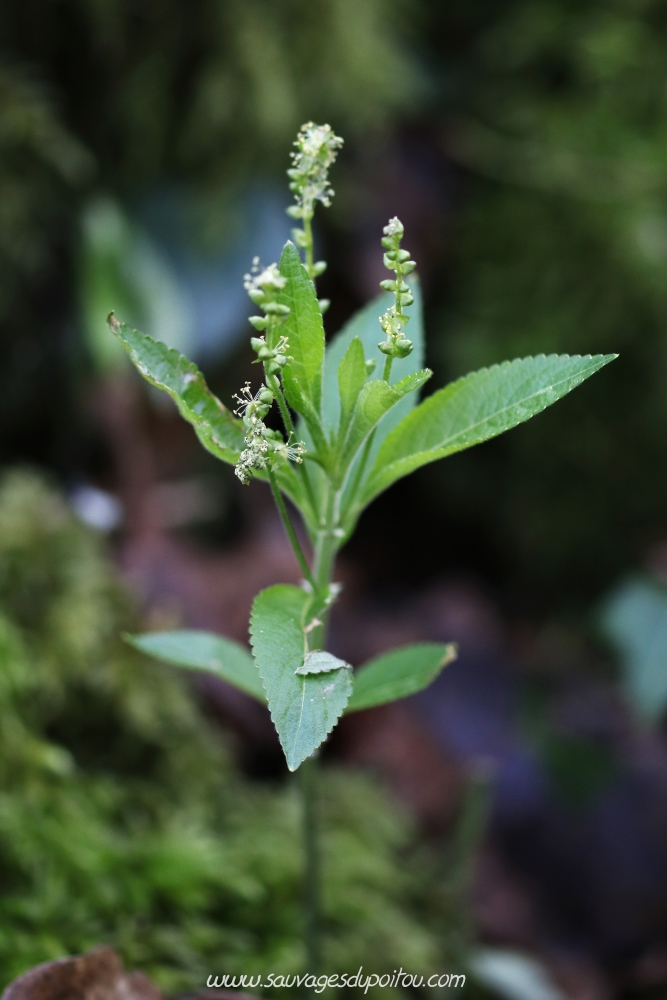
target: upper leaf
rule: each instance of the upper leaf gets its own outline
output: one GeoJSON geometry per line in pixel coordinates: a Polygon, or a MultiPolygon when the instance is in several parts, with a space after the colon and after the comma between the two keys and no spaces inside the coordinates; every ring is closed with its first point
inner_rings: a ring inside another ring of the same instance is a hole
{"type": "Polygon", "coordinates": [[[340,416],[338,428],[339,438],[344,437],[347,431],[357,400],[367,378],[367,372],[363,347],[359,337],[354,337],[338,367],[337,373],[340,403],[340,416]]]}
{"type": "Polygon", "coordinates": [[[431,377],[432,373],[428,368],[407,376],[393,386],[382,380],[374,379],[364,384],[358,397],[346,436],[340,443],[341,450],[340,459],[340,473],[345,471],[372,430],[379,424],[383,417],[407,395],[418,389],[431,377]]]}
{"type": "Polygon", "coordinates": [[[242,422],[236,419],[207,387],[203,376],[196,366],[177,351],[150,337],[121,323],[111,314],[109,321],[110,328],[122,343],[136,367],[149,383],[167,392],[175,402],[182,416],[193,425],[199,439],[206,449],[223,461],[235,464],[244,445],[244,431],[242,422]]]}
{"type": "Polygon", "coordinates": [[[180,630],[172,632],[145,633],[141,635],[126,635],[125,639],[136,648],[161,660],[186,668],[211,672],[265,704],[266,697],[257,668],[249,651],[238,643],[226,638],[208,632],[192,630],[180,630]]]}
{"type": "MultiPolygon", "coordinates": [[[[338,426],[340,409],[337,372],[340,363],[354,338],[358,337],[362,344],[365,359],[376,361],[375,378],[381,375],[386,358],[377,345],[384,338],[378,319],[394,301],[393,293],[383,293],[355,314],[327,346],[324,362],[323,397],[322,409],[324,425],[327,433],[338,426]]],[[[424,368],[424,344],[421,291],[417,276],[410,276],[409,283],[415,300],[412,306],[406,307],[405,312],[411,317],[406,332],[413,344],[413,352],[406,358],[395,362],[393,368],[394,377],[401,379],[424,368]]],[[[406,397],[385,414],[377,428],[371,454],[372,459],[386,435],[411,411],[418,401],[418,393],[406,397]]]]}
{"type": "Polygon", "coordinates": [[[415,693],[430,685],[442,670],[456,658],[457,650],[454,644],[421,643],[394,650],[380,656],[355,672],[354,692],[347,706],[347,713],[391,702],[415,693]]]}
{"type": "Polygon", "coordinates": [[[313,283],[309,278],[294,243],[287,241],[280,259],[280,272],[286,279],[286,286],[278,293],[277,300],[290,308],[290,312],[278,329],[289,340],[288,353],[292,359],[283,370],[283,383],[288,402],[298,412],[302,412],[302,400],[304,395],[309,399],[316,413],[320,414],[322,395],[322,380],[325,340],[322,317],[313,283]]]}
{"type": "Polygon", "coordinates": [[[424,401],[388,435],[379,451],[357,507],[363,507],[375,496],[396,480],[423,465],[491,438],[530,418],[563,396],[618,355],[611,354],[593,356],[543,355],[508,361],[470,374],[440,390],[424,401]]]}
{"type": "Polygon", "coordinates": [[[312,603],[310,595],[299,588],[288,585],[277,585],[264,590],[255,598],[251,616],[251,640],[256,661],[267,695],[271,716],[284,751],[289,769],[294,770],[322,743],[344,710],[352,690],[352,672],[345,667],[320,674],[299,675],[295,672],[304,665],[307,650],[303,619],[312,603]]]}

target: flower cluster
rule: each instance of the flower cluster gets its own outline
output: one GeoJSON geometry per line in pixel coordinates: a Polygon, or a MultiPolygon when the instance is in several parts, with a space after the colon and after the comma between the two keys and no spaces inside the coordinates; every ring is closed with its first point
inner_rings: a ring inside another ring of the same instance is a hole
{"type": "Polygon", "coordinates": [[[394,217],[383,230],[384,236],[381,243],[385,250],[383,261],[386,268],[397,273],[395,279],[386,279],[379,283],[383,289],[395,293],[395,304],[388,308],[379,321],[387,339],[378,345],[379,349],[391,359],[408,357],[413,348],[412,342],[405,337],[404,329],[410,318],[404,314],[403,309],[413,303],[414,299],[408,284],[403,280],[405,276],[412,272],[416,266],[408,251],[401,249],[400,245],[404,232],[404,227],[398,218],[394,217]]]}
{"type": "Polygon", "coordinates": [[[328,170],[335,160],[338,152],[344,141],[335,134],[329,125],[318,126],[310,122],[302,126],[295,142],[297,150],[291,154],[293,165],[287,172],[290,180],[290,190],[294,192],[296,204],[287,210],[292,217],[299,219],[312,218],[315,202],[319,201],[328,208],[334,193],[329,183],[328,170]]]}
{"type": "Polygon", "coordinates": [[[295,445],[285,442],[280,432],[266,427],[264,420],[274,400],[273,392],[263,384],[254,396],[247,382],[240,393],[234,397],[239,405],[234,414],[242,418],[246,430],[245,439],[246,448],[242,451],[234,472],[243,484],[247,484],[252,477],[252,470],[272,470],[290,459],[301,464],[305,451],[304,445],[300,442],[295,445]]]}
{"type": "MultiPolygon", "coordinates": [[[[296,245],[305,252],[305,266],[309,277],[313,281],[326,270],[326,262],[313,260],[313,239],[311,222],[317,200],[328,207],[334,194],[329,182],[328,173],[344,141],[335,134],[329,125],[318,126],[310,122],[302,126],[295,143],[297,150],[291,154],[293,163],[288,172],[290,190],[294,193],[296,204],[286,210],[292,218],[303,220],[303,229],[292,230],[296,245]]],[[[320,303],[320,309],[324,313],[330,303],[324,298],[320,303]]]]}
{"type": "Polygon", "coordinates": [[[281,323],[290,312],[290,308],[278,301],[279,292],[285,287],[286,278],[280,274],[277,263],[273,263],[262,269],[258,257],[254,257],[251,272],[244,275],[244,286],[252,302],[264,311],[264,316],[252,316],[248,319],[255,329],[259,331],[272,330],[281,323]]]}

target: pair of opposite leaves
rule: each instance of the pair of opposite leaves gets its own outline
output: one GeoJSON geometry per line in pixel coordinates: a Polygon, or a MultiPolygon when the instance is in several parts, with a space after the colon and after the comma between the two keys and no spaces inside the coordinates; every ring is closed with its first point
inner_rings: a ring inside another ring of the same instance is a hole
{"type": "MultiPolygon", "coordinates": [[[[415,282],[410,334],[415,349],[407,359],[395,363],[400,380],[394,387],[375,378],[354,381],[348,377],[363,358],[385,362],[377,347],[378,317],[393,299],[386,293],[359,312],[325,350],[323,323],[314,290],[293,244],[286,244],[279,266],[286,282],[280,298],[291,310],[280,330],[288,337],[291,360],[284,370],[283,381],[288,401],[302,416],[311,439],[331,477],[347,472],[347,482],[355,481],[355,495],[344,497],[341,540],[349,535],[361,511],[379,492],[420,466],[489,439],[530,418],[573,389],[617,355],[528,357],[482,369],[448,385],[417,405],[416,391],[431,373],[422,370],[423,336],[419,290],[415,282]],[[349,473],[373,430],[375,434],[364,474],[359,482],[349,473]],[[330,458],[336,445],[337,464],[330,458]]],[[[133,637],[132,642],[145,652],[185,667],[211,670],[268,704],[290,768],[295,769],[326,737],[342,713],[401,698],[425,687],[455,655],[452,646],[421,644],[381,656],[355,675],[344,665],[318,674],[299,674],[306,656],[305,617],[311,597],[302,589],[284,585],[266,589],[255,599],[251,620],[251,636],[257,669],[246,649],[209,633],[164,633],[133,637]]],[[[111,326],[144,378],[173,397],[183,417],[192,424],[202,444],[217,457],[234,465],[243,447],[244,426],[212,395],[197,367],[173,349],[112,319],[111,326]]],[[[317,515],[304,494],[303,481],[292,465],[284,464],[276,472],[282,490],[297,504],[311,532],[317,530],[317,515]]],[[[316,494],[321,495],[322,471],[313,476],[316,494]]],[[[345,482],[334,484],[344,492],[345,482]]]]}

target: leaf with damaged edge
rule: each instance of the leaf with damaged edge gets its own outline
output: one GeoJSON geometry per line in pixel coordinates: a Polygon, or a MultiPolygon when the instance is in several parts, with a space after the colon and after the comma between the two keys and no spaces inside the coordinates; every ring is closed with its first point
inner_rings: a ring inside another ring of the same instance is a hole
{"type": "Polygon", "coordinates": [[[344,710],[352,691],[352,672],[345,668],[322,674],[304,676],[295,673],[304,664],[306,653],[304,618],[311,603],[311,596],[297,586],[277,585],[263,591],[254,599],[250,629],[254,655],[266,692],[271,716],[284,751],[289,769],[293,771],[323,742],[344,710]]]}
{"type": "Polygon", "coordinates": [[[124,636],[125,640],[136,649],[159,659],[188,669],[209,671],[265,704],[266,697],[259,673],[249,650],[236,642],[209,632],[193,630],[178,630],[180,631],[148,633],[124,636]]]}
{"type": "Polygon", "coordinates": [[[456,658],[457,649],[455,644],[420,643],[394,650],[380,656],[355,672],[354,690],[346,711],[351,712],[384,704],[414,694],[430,685],[444,668],[456,658]]]}
{"type": "Polygon", "coordinates": [[[149,383],[168,393],[175,402],[181,414],[194,428],[199,439],[206,449],[218,458],[231,464],[235,464],[244,445],[244,430],[242,422],[234,417],[208,388],[202,374],[196,366],[176,350],[118,321],[112,313],[108,321],[111,330],[123,345],[137,369],[149,383]]]}

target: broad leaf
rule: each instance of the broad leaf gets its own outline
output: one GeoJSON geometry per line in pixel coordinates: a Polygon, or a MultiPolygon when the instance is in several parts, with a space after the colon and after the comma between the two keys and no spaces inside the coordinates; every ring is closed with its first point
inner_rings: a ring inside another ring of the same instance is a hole
{"type": "Polygon", "coordinates": [[[440,390],[424,401],[388,435],[378,453],[359,502],[358,510],[398,479],[423,465],[487,440],[530,418],[566,394],[618,355],[612,354],[592,356],[544,355],[514,360],[472,373],[440,390]]]}
{"type": "Polygon", "coordinates": [[[283,369],[283,383],[286,396],[291,406],[301,414],[303,410],[303,398],[307,397],[318,416],[321,409],[323,364],[325,343],[323,323],[313,283],[309,279],[298,252],[293,243],[289,242],[285,245],[280,262],[280,273],[287,279],[285,288],[278,295],[278,301],[290,308],[289,314],[279,328],[279,332],[289,339],[288,355],[293,359],[283,369]]]}
{"type": "Polygon", "coordinates": [[[340,404],[340,418],[338,428],[338,438],[344,438],[348,428],[357,400],[367,378],[367,374],[363,346],[359,338],[355,337],[351,342],[339,365],[337,374],[340,404]]]}
{"type": "Polygon", "coordinates": [[[347,707],[347,713],[376,706],[397,700],[418,692],[431,684],[442,670],[456,658],[457,650],[454,644],[421,643],[394,650],[380,656],[355,672],[354,691],[347,707]]]}
{"type": "Polygon", "coordinates": [[[193,630],[181,630],[172,632],[160,632],[125,636],[126,641],[143,652],[164,661],[186,668],[211,672],[265,704],[266,698],[258,670],[249,651],[234,641],[208,632],[193,630]]]}
{"type": "Polygon", "coordinates": [[[370,433],[388,412],[402,400],[404,396],[417,390],[431,377],[432,373],[429,368],[405,377],[405,379],[393,386],[384,381],[376,379],[368,382],[364,385],[359,395],[346,438],[341,443],[341,452],[339,473],[343,473],[347,468],[370,433]]]}
{"type": "MultiPolygon", "coordinates": [[[[365,359],[376,361],[376,368],[371,378],[381,378],[386,357],[379,350],[378,343],[385,338],[379,323],[379,318],[394,301],[393,293],[383,293],[355,314],[327,346],[324,363],[323,396],[323,423],[327,433],[338,426],[340,409],[337,375],[338,366],[355,336],[361,341],[365,359]]],[[[413,342],[413,351],[407,358],[394,361],[391,378],[399,380],[424,368],[424,342],[420,285],[416,277],[411,276],[409,281],[415,302],[404,311],[411,317],[405,334],[413,342]]],[[[373,458],[384,438],[410,411],[419,400],[416,392],[406,397],[385,414],[377,428],[370,457],[373,458]]]]}
{"type": "Polygon", "coordinates": [[[352,672],[344,667],[330,672],[303,676],[295,672],[304,665],[307,650],[304,629],[304,618],[311,603],[310,595],[299,588],[287,585],[277,585],[264,590],[255,598],[251,616],[251,640],[256,661],[267,695],[271,716],[284,751],[289,769],[293,771],[323,742],[344,710],[352,691],[352,672]]]}
{"type": "Polygon", "coordinates": [[[135,366],[149,383],[167,392],[175,402],[182,416],[193,425],[199,439],[206,449],[223,461],[235,464],[244,445],[244,431],[242,422],[234,418],[231,413],[208,388],[203,376],[196,366],[177,351],[150,337],[121,323],[112,314],[109,318],[109,327],[125,348],[135,366]]]}

